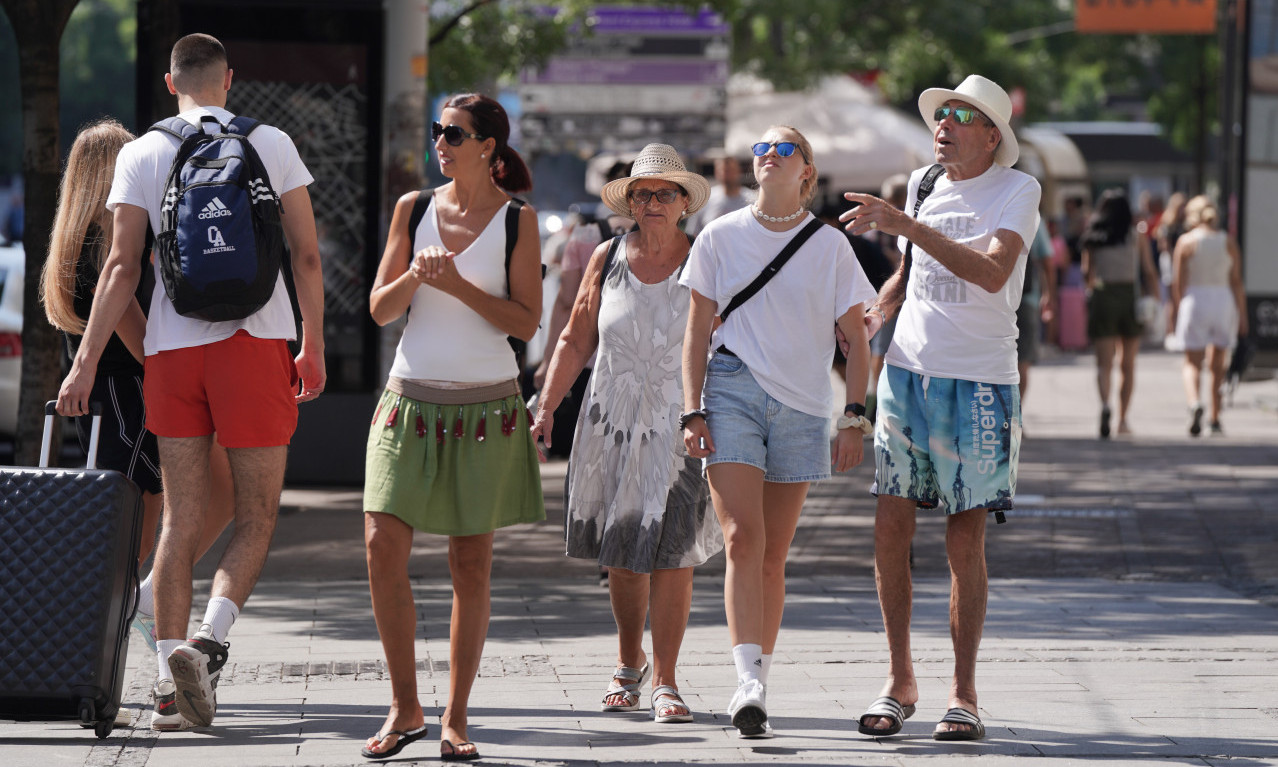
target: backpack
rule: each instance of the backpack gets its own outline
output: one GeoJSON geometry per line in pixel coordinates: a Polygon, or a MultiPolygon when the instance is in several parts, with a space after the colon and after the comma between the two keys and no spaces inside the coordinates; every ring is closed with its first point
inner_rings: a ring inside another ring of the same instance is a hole
{"type": "MultiPolygon", "coordinates": [[[[505,213],[505,259],[504,263],[507,285],[507,297],[509,298],[509,280],[512,255],[518,239],[519,211],[526,204],[518,198],[512,197],[505,213]]],[[[429,205],[434,189],[418,190],[410,216],[408,227],[410,254],[410,261],[416,231],[429,205]]],[[[527,342],[509,335],[507,339],[522,369],[527,342]]],[[[546,273],[546,265],[542,264],[541,268],[543,280],[546,273]]]]}
{"type": "Polygon", "coordinates": [[[285,245],[279,197],[270,186],[269,177],[248,136],[261,123],[248,117],[236,117],[224,126],[211,116],[203,116],[199,127],[177,116],[158,122],[149,129],[176,137],[181,142],[166,181],[155,251],[161,279],[175,310],[181,315],[210,322],[244,319],[259,310],[271,298],[281,267],[285,245]],[[202,131],[204,121],[216,123],[218,131],[212,134],[202,131]]]}

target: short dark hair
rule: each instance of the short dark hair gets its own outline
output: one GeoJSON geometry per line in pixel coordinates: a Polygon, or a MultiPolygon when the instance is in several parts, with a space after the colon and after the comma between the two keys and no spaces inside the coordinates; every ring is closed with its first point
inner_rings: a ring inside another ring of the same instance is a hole
{"type": "Polygon", "coordinates": [[[208,75],[216,72],[220,78],[220,72],[227,64],[227,56],[223,44],[211,35],[196,33],[181,38],[174,46],[171,53],[170,72],[175,82],[175,87],[181,91],[198,90],[208,75]]]}

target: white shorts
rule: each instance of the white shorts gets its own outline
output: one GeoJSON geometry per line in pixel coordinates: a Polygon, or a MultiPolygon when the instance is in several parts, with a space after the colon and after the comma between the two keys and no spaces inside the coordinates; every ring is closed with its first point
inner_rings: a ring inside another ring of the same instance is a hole
{"type": "Polygon", "coordinates": [[[1233,293],[1227,286],[1190,286],[1179,306],[1176,331],[1182,349],[1192,351],[1204,350],[1209,345],[1227,349],[1234,344],[1238,328],[1238,319],[1233,293]]]}

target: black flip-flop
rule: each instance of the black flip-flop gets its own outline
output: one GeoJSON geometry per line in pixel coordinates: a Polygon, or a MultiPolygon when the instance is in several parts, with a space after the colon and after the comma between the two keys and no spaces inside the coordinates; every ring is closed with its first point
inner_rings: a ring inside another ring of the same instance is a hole
{"type": "Polygon", "coordinates": [[[471,741],[464,741],[454,744],[449,740],[443,738],[440,745],[447,744],[450,750],[449,752],[445,753],[441,751],[440,759],[444,761],[466,761],[479,759],[480,755],[477,750],[470,753],[460,753],[456,750],[461,746],[474,745],[471,741]]]}
{"type": "Polygon", "coordinates": [[[940,741],[971,741],[980,740],[985,737],[985,727],[978,716],[960,707],[956,707],[948,710],[937,725],[938,729],[933,732],[933,739],[940,741]],[[970,729],[960,730],[947,730],[939,729],[942,723],[966,725],[970,729]]]}
{"type": "Polygon", "coordinates": [[[902,728],[904,721],[914,715],[916,709],[915,705],[902,706],[898,700],[890,696],[884,696],[875,700],[864,714],[858,720],[858,731],[862,734],[878,737],[884,737],[897,734],[902,728]],[[870,718],[881,718],[888,719],[890,723],[889,727],[880,729],[868,726],[866,720],[870,718]]]}
{"type": "Polygon", "coordinates": [[[366,747],[361,750],[361,754],[364,758],[376,760],[389,758],[398,754],[408,745],[426,736],[428,726],[424,725],[411,731],[393,730],[383,733],[379,732],[376,736],[378,744],[393,734],[398,736],[395,745],[385,751],[379,752],[371,751],[366,747]]]}

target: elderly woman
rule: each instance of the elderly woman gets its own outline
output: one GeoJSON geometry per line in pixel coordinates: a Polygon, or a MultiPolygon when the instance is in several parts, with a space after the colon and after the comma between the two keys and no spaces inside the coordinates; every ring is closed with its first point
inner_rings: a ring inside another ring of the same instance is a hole
{"type": "Polygon", "coordinates": [[[1169,325],[1173,327],[1184,351],[1183,379],[1189,406],[1189,435],[1196,437],[1201,434],[1204,411],[1200,388],[1204,360],[1210,372],[1211,392],[1209,419],[1212,435],[1224,434],[1220,422],[1221,400],[1227,362],[1227,351],[1238,335],[1246,335],[1248,329],[1245,298],[1241,278],[1241,262],[1238,244],[1230,235],[1218,229],[1218,210],[1210,198],[1199,194],[1186,204],[1186,231],[1175,244],[1169,325]]]}
{"type": "Polygon", "coordinates": [[[833,464],[841,472],[862,462],[862,438],[871,428],[863,407],[870,358],[862,303],[876,296],[843,232],[815,220],[807,209],[815,195],[817,172],[810,144],[796,129],[774,125],[752,146],[759,193],[755,204],[715,220],[698,236],[681,282],[691,288],[691,303],[684,348],[684,441],[691,456],[705,459],[712,498],[726,541],[725,605],[739,685],[727,709],[742,738],[771,737],[765,702],[766,686],[785,601],[785,560],[810,483],[831,476],[830,415],[835,411],[828,370],[835,346],[835,322],[849,341],[844,416],[838,419],[833,464]],[[743,291],[775,265],[774,258],[789,249],[793,253],[769,282],[742,303],[743,291]]]}
{"type": "Polygon", "coordinates": [[[678,417],[683,400],[681,359],[690,292],[678,282],[688,258],[689,242],[678,223],[705,204],[710,190],[704,177],[688,172],[672,146],[651,143],[640,152],[629,176],[607,183],[600,196],[613,211],[637,221],[637,231],[600,243],[589,262],[567,326],[553,354],[532,432],[550,445],[554,411],[591,355],[598,352],[587,398],[580,410],[567,479],[567,555],[594,560],[609,568],[608,586],[619,642],[617,665],[602,701],[602,712],[631,711],[640,707],[640,688],[652,673],[651,714],[657,723],[690,722],[693,714],[678,692],[676,666],[690,611],[693,569],[723,548],[718,526],[708,507],[709,493],[698,462],[685,454],[678,417]],[[650,663],[642,647],[645,620],[650,618],[653,650],[650,663]]]}
{"type": "Polygon", "coordinates": [[[513,204],[510,194],[531,188],[531,178],[519,154],[507,144],[510,126],[504,109],[490,97],[470,93],[449,99],[432,131],[441,171],[451,182],[437,189],[411,232],[418,193],[405,194],[396,205],[385,250],[371,294],[370,307],[374,320],[383,325],[411,311],[368,437],[364,499],[366,549],[373,609],[391,680],[392,701],[383,728],[367,741],[361,755],[370,759],[389,758],[428,732],[417,693],[414,643],[417,612],[407,569],[414,530],[449,536],[448,559],[453,588],[447,705],[440,718],[442,760],[475,760],[480,753],[467,736],[469,694],[478,671],[489,620],[493,530],[545,518],[536,452],[517,382],[519,371],[508,337],[531,338],[541,315],[539,238],[534,210],[513,204]]]}

